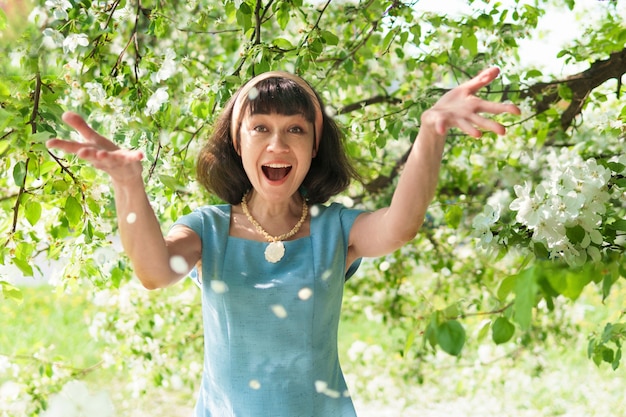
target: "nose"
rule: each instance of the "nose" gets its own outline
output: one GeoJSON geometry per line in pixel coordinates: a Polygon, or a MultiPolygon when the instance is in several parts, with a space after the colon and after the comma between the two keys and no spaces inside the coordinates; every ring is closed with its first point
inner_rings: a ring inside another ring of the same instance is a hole
{"type": "Polygon", "coordinates": [[[280,132],[275,132],[270,138],[267,148],[268,151],[277,153],[288,152],[289,148],[283,136],[280,132]]]}

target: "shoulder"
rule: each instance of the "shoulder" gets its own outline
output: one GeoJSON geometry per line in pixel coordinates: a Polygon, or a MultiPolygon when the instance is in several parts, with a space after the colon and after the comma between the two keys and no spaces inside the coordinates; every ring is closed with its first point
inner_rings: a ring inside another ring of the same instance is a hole
{"type": "Polygon", "coordinates": [[[334,202],[327,205],[313,205],[310,209],[311,217],[317,217],[316,221],[318,221],[324,225],[324,227],[334,227],[339,228],[345,231],[349,231],[357,217],[366,211],[359,209],[349,208],[340,203],[334,202]]]}
{"type": "Polygon", "coordinates": [[[225,204],[223,205],[210,205],[198,207],[191,212],[182,216],[176,220],[173,226],[177,226],[180,225],[189,227],[197,233],[201,235],[208,227],[213,229],[228,228],[230,221],[231,206],[225,204]]]}

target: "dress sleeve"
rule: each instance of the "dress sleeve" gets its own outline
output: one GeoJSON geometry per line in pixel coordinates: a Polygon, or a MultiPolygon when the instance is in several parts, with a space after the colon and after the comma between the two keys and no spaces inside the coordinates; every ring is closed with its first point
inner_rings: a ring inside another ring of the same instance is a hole
{"type": "Polygon", "coordinates": [[[202,249],[202,270],[193,269],[188,276],[197,284],[202,287],[202,277],[207,277],[209,279],[219,273],[221,266],[221,261],[225,248],[225,243],[229,233],[230,213],[230,206],[224,205],[218,205],[216,206],[207,206],[201,207],[188,214],[183,216],[176,220],[172,227],[179,225],[185,226],[197,233],[201,241],[202,249]]]}
{"type": "MultiPolygon", "coordinates": [[[[354,222],[359,215],[365,212],[364,210],[346,208],[345,206],[341,206],[340,211],[340,219],[344,242],[344,247],[348,248],[349,238],[350,232],[354,222]]],[[[358,258],[350,265],[345,275],[346,281],[356,272],[360,265],[362,260],[361,258],[358,258]]]]}

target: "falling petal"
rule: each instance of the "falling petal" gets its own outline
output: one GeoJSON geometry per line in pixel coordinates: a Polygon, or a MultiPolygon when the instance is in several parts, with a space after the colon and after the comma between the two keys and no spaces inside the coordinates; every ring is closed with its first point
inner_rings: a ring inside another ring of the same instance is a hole
{"type": "Polygon", "coordinates": [[[249,381],[249,387],[252,389],[257,390],[261,388],[261,385],[259,381],[255,379],[253,379],[249,381]]]}
{"type": "Polygon", "coordinates": [[[179,255],[175,255],[170,258],[170,267],[175,273],[180,274],[186,274],[189,270],[188,264],[185,259],[185,258],[179,255]]]}
{"type": "Polygon", "coordinates": [[[306,287],[304,287],[298,292],[298,296],[301,300],[305,301],[309,299],[313,294],[313,292],[310,288],[306,287]]]}
{"type": "Polygon", "coordinates": [[[312,205],[309,210],[311,217],[317,217],[320,213],[320,209],[318,205],[312,205]]]}
{"type": "Polygon", "coordinates": [[[224,281],[218,280],[212,280],[210,283],[211,288],[215,293],[220,294],[226,293],[228,291],[228,287],[226,283],[224,281]]]}
{"type": "Polygon", "coordinates": [[[136,222],[137,217],[136,213],[132,212],[127,215],[126,220],[128,224],[132,224],[136,222]]]}
{"type": "Polygon", "coordinates": [[[113,248],[109,247],[100,247],[95,250],[93,254],[93,258],[96,264],[103,265],[111,261],[115,260],[117,254],[113,248]]]}
{"type": "Polygon", "coordinates": [[[390,263],[387,261],[382,261],[379,266],[379,270],[383,272],[387,271],[390,267],[390,263]]]}
{"type": "Polygon", "coordinates": [[[258,89],[256,87],[252,87],[249,92],[248,95],[248,99],[250,100],[254,100],[258,97],[259,93],[258,89]]]}
{"type": "Polygon", "coordinates": [[[327,382],[319,380],[315,381],[315,387],[317,392],[320,393],[325,391],[328,387],[328,386],[327,382]]]}
{"type": "Polygon", "coordinates": [[[321,277],[323,281],[327,281],[332,275],[332,271],[328,270],[326,270],[322,275],[321,277]]]}
{"type": "Polygon", "coordinates": [[[271,309],[273,312],[277,317],[282,319],[287,317],[287,312],[285,308],[281,305],[273,305],[272,304],[271,309]]]}
{"type": "Polygon", "coordinates": [[[340,398],[342,394],[338,391],[328,388],[328,386],[327,382],[319,380],[315,381],[315,387],[317,392],[325,395],[332,398],[340,398]]]}

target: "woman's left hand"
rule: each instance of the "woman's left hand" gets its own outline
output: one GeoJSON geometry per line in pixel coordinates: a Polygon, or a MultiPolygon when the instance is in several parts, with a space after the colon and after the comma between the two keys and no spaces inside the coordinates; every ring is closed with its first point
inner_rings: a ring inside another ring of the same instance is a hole
{"type": "Polygon", "coordinates": [[[500,71],[496,66],[484,70],[475,77],[451,90],[442,96],[433,107],[422,114],[422,128],[432,127],[438,135],[445,135],[449,129],[456,127],[472,137],[481,137],[483,131],[492,131],[500,135],[505,133],[505,127],[501,124],[480,114],[483,113],[494,114],[509,113],[519,115],[521,110],[515,105],[508,103],[498,103],[480,99],[475,95],[479,90],[492,82],[499,75],[500,71]]]}

